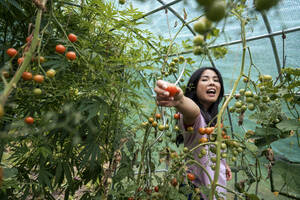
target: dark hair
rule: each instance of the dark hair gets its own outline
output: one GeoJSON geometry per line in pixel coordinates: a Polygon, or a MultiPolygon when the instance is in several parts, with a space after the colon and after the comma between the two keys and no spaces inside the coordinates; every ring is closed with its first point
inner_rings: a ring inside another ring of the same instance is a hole
{"type": "MultiPolygon", "coordinates": [[[[224,90],[223,79],[220,73],[216,68],[210,67],[201,67],[193,73],[188,82],[186,89],[184,93],[185,96],[190,98],[191,99],[199,106],[201,113],[205,120],[205,121],[207,125],[210,121],[211,126],[215,125],[217,120],[216,116],[218,113],[218,107],[224,95],[224,90]],[[197,94],[197,86],[199,81],[202,74],[205,70],[211,70],[215,72],[217,74],[221,87],[220,93],[216,102],[215,102],[210,106],[208,110],[205,110],[204,107],[199,100],[197,94]]],[[[177,136],[176,143],[177,145],[183,142],[183,138],[181,134],[177,136]]]]}

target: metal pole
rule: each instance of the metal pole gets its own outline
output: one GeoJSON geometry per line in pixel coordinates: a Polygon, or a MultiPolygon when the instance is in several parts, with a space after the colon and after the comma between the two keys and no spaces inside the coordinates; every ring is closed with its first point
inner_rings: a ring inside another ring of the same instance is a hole
{"type": "MultiPolygon", "coordinates": [[[[274,39],[273,36],[270,36],[269,38],[271,43],[275,59],[277,67],[277,70],[279,75],[280,81],[282,81],[281,70],[280,62],[279,57],[277,50],[276,44],[274,39]]],[[[261,14],[263,18],[265,25],[269,34],[272,33],[271,27],[266,14],[264,13],[266,12],[261,12],[261,14]]]]}

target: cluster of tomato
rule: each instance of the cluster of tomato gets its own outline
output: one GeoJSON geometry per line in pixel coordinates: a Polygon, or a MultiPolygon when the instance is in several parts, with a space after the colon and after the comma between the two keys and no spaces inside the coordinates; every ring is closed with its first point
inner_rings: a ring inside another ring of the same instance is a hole
{"type": "MultiPolygon", "coordinates": [[[[229,108],[229,111],[233,113],[233,112],[240,113],[244,113],[246,110],[253,111],[258,107],[261,109],[263,109],[266,103],[270,102],[270,97],[266,94],[265,89],[266,91],[266,87],[272,87],[272,76],[268,75],[263,75],[259,77],[260,82],[261,82],[258,86],[260,92],[259,94],[255,94],[250,90],[246,90],[243,88],[239,90],[239,93],[235,95],[236,102],[233,106],[229,108]]],[[[249,81],[247,77],[242,80],[246,83],[249,81]]]]}
{"type": "MultiPolygon", "coordinates": [[[[31,72],[27,71],[24,71],[21,76],[24,81],[27,81],[34,80],[35,82],[40,84],[44,82],[44,76],[40,74],[37,74],[33,76],[31,72]]],[[[17,56],[18,52],[17,50],[13,48],[9,48],[6,52],[9,57],[13,58],[17,56]]],[[[57,53],[63,54],[66,50],[66,47],[61,44],[58,44],[55,49],[57,53]]],[[[76,58],[76,53],[72,51],[68,51],[66,54],[66,58],[70,60],[75,60],[76,58]]],[[[47,78],[52,78],[55,76],[56,72],[54,69],[49,69],[46,73],[47,78]]],[[[29,116],[24,119],[25,123],[30,125],[34,123],[34,118],[30,116],[29,116]]],[[[69,41],[72,42],[76,42],[78,37],[74,34],[70,33],[68,36],[69,41]]],[[[35,95],[41,95],[43,91],[39,88],[35,88],[33,91],[35,95]]],[[[23,63],[24,59],[23,55],[22,57],[21,56],[17,61],[19,66],[23,63]]],[[[26,38],[27,45],[28,44],[32,41],[33,38],[32,35],[26,38]]],[[[40,63],[41,63],[45,62],[45,58],[43,56],[39,56],[39,59],[40,63]]],[[[33,61],[37,60],[34,58],[32,58],[32,62],[33,61]]]]}
{"type": "MultiPolygon", "coordinates": [[[[64,45],[60,44],[58,44],[55,49],[57,53],[62,54],[66,51],[66,47],[64,45]]],[[[75,60],[76,58],[76,53],[73,51],[68,51],[66,54],[66,58],[69,60],[75,60]]],[[[69,41],[73,42],[72,43],[77,41],[77,36],[74,34],[70,33],[68,36],[69,41]]]]}
{"type": "MultiPolygon", "coordinates": [[[[161,71],[161,77],[158,77],[158,79],[163,79],[163,77],[167,77],[172,74],[176,74],[178,71],[176,67],[177,64],[181,64],[184,63],[185,60],[184,56],[180,56],[178,57],[174,57],[167,68],[162,68],[161,71]]],[[[180,79],[180,81],[184,82],[184,79],[180,79]]]]}

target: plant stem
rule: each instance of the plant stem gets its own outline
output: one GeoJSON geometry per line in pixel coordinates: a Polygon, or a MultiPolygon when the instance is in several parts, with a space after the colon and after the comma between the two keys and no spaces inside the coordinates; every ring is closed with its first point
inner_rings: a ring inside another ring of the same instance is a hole
{"type": "Polygon", "coordinates": [[[222,116],[231,99],[232,99],[237,88],[239,82],[243,74],[245,62],[246,45],[245,34],[245,20],[236,13],[232,13],[234,14],[238,17],[241,22],[241,38],[243,42],[242,60],[240,74],[235,82],[232,90],[229,96],[221,108],[219,114],[218,112],[217,121],[217,134],[216,149],[216,155],[217,159],[216,164],[216,169],[214,174],[214,178],[210,192],[209,197],[210,200],[213,200],[217,185],[220,171],[220,163],[221,143],[222,138],[221,131],[221,122],[222,116]]]}
{"type": "Polygon", "coordinates": [[[21,77],[22,73],[24,72],[26,68],[29,64],[31,60],[32,56],[35,51],[36,48],[39,40],[39,33],[41,21],[42,13],[43,12],[42,9],[38,9],[38,10],[35,23],[34,35],[29,51],[25,53],[25,57],[23,62],[20,67],[16,72],[14,76],[8,84],[6,85],[2,94],[0,97],[0,102],[3,106],[4,105],[8,97],[14,88],[16,88],[16,86],[21,77]]]}

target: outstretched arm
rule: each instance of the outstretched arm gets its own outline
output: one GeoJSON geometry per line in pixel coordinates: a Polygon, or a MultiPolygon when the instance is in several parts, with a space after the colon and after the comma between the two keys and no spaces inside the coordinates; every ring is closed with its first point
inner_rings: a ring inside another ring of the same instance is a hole
{"type": "Polygon", "coordinates": [[[167,87],[169,86],[173,86],[175,85],[162,80],[158,80],[156,84],[156,86],[154,90],[155,91],[157,95],[156,100],[157,100],[157,104],[161,106],[171,107],[175,107],[176,108],[178,112],[182,113],[184,123],[188,125],[194,124],[194,123],[196,119],[200,113],[200,109],[196,103],[192,100],[184,95],[182,90],[178,87],[176,87],[178,91],[176,95],[172,98],[167,90],[166,92],[167,87]]]}

